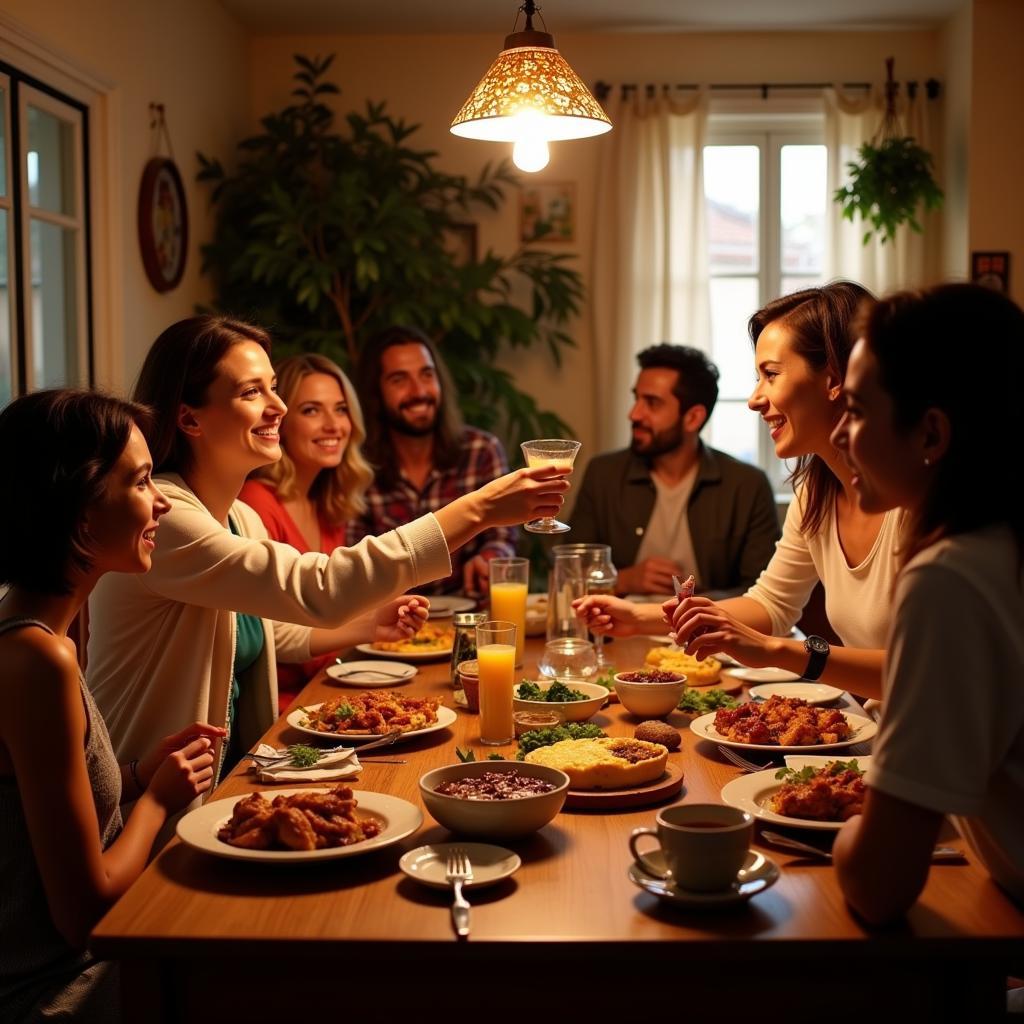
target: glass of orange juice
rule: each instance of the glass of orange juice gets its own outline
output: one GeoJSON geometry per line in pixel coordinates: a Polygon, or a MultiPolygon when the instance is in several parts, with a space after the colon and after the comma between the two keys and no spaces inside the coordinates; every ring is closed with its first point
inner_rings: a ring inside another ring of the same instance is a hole
{"type": "Polygon", "coordinates": [[[525,626],[529,573],[529,562],[525,557],[493,558],[489,563],[490,619],[513,622],[516,627],[516,646],[515,667],[522,667],[524,655],[525,626]]]}
{"type": "MultiPolygon", "coordinates": [[[[539,439],[524,442],[520,445],[527,464],[531,468],[549,465],[557,466],[564,475],[571,472],[574,460],[581,446],[581,442],[562,439],[539,439]]],[[[568,532],[571,528],[553,517],[543,517],[524,524],[524,529],[529,532],[554,534],[568,532]]]]}
{"type": "Polygon", "coordinates": [[[477,660],[478,664],[480,741],[487,745],[503,745],[511,742],[514,737],[513,706],[513,692],[517,628],[512,621],[492,620],[477,626],[477,660]]]}

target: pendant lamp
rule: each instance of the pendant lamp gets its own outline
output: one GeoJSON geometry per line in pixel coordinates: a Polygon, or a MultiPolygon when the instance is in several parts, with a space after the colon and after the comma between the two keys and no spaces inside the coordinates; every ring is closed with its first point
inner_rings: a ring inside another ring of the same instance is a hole
{"type": "Polygon", "coordinates": [[[526,16],[525,28],[506,37],[504,48],[468,98],[451,124],[450,132],[461,137],[488,141],[513,143],[513,161],[522,171],[535,172],[547,165],[549,159],[548,142],[592,137],[609,131],[612,125],[600,104],[558,51],[551,33],[534,30],[532,18],[540,11],[533,0],[526,0],[518,11],[526,16]]]}

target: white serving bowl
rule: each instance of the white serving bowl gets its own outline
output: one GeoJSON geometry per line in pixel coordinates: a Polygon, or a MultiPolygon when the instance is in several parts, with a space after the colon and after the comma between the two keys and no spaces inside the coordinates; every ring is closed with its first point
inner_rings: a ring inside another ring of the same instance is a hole
{"type": "Polygon", "coordinates": [[[669,682],[641,682],[624,680],[622,675],[649,670],[643,669],[636,669],[615,675],[615,691],[624,707],[634,715],[644,718],[663,718],[668,716],[677,706],[686,688],[686,676],[681,673],[673,673],[678,678],[669,682]]]}
{"type": "MultiPolygon", "coordinates": [[[[519,683],[513,688],[513,706],[515,711],[557,710],[561,714],[563,721],[583,722],[597,714],[609,697],[609,690],[598,684],[569,680],[564,683],[569,687],[587,695],[587,699],[582,701],[558,702],[527,700],[517,697],[519,683]]],[[[543,692],[547,692],[555,680],[543,680],[535,683],[543,692]]]]}
{"type": "Polygon", "coordinates": [[[419,781],[421,796],[426,809],[444,827],[458,834],[492,840],[512,839],[530,834],[547,825],[562,809],[569,786],[569,777],[562,771],[542,765],[513,761],[486,761],[461,763],[435,769],[424,774],[419,781]],[[509,800],[470,800],[437,793],[436,787],[446,782],[514,768],[521,776],[540,778],[554,784],[556,788],[546,793],[509,800]]]}

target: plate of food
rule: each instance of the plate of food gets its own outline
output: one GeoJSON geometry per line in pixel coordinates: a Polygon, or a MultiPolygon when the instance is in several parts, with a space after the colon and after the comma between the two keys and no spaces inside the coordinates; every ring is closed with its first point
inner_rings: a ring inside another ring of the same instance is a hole
{"type": "Polygon", "coordinates": [[[873,738],[877,732],[877,724],[870,719],[831,708],[815,707],[800,699],[774,696],[763,702],[749,702],[733,708],[723,708],[696,718],[690,725],[691,731],[700,738],[741,750],[760,750],[772,752],[814,752],[849,747],[873,738]]]}
{"type": "Polygon", "coordinates": [[[721,797],[724,803],[748,812],[757,819],[772,824],[823,831],[837,831],[848,818],[862,812],[865,789],[863,777],[871,762],[871,756],[844,760],[826,757],[789,757],[785,768],[774,768],[738,777],[722,788],[721,797]]]}
{"type": "Polygon", "coordinates": [[[771,682],[750,687],[749,693],[751,697],[760,700],[766,700],[774,695],[801,699],[812,705],[820,705],[832,703],[843,697],[843,691],[838,688],[815,682],[801,681],[792,682],[771,682]]]}
{"type": "Polygon", "coordinates": [[[353,743],[369,741],[394,732],[400,733],[401,737],[417,737],[450,727],[458,719],[454,711],[442,705],[435,698],[419,698],[382,690],[375,690],[293,709],[286,718],[288,725],[300,732],[323,739],[337,737],[353,743]]]}
{"type": "Polygon", "coordinates": [[[364,654],[384,658],[397,656],[406,661],[429,661],[451,656],[454,640],[454,627],[450,625],[435,625],[427,621],[414,636],[398,641],[379,641],[369,644],[358,644],[355,649],[364,654]]]}
{"type": "Polygon", "coordinates": [[[379,660],[341,662],[326,668],[325,672],[329,678],[344,685],[360,688],[388,687],[398,685],[414,677],[418,671],[415,666],[398,662],[379,660]]]}
{"type": "Polygon", "coordinates": [[[264,863],[293,863],[334,859],[370,852],[396,843],[417,831],[424,820],[421,811],[408,801],[385,794],[363,791],[354,794],[351,788],[340,785],[330,789],[305,789],[273,790],[269,801],[261,792],[209,802],[183,816],[176,825],[179,839],[195,849],[225,858],[264,863]]]}
{"type": "MultiPolygon", "coordinates": [[[[701,686],[722,685],[727,682],[720,679],[722,672],[722,663],[715,658],[709,657],[699,660],[676,646],[655,648],[648,651],[645,657],[645,663],[647,667],[663,671],[677,672],[685,675],[689,686],[701,686]]],[[[736,689],[742,688],[736,683],[736,689]]]]}

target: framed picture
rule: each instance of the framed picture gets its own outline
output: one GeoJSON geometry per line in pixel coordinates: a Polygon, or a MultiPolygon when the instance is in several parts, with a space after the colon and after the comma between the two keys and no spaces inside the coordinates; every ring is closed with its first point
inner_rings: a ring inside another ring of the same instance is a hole
{"type": "Polygon", "coordinates": [[[464,266],[477,262],[477,225],[470,223],[449,225],[443,232],[443,247],[453,258],[457,266],[464,266]]]}
{"type": "Polygon", "coordinates": [[[1009,274],[1010,256],[1009,252],[971,252],[971,281],[1005,294],[1009,293],[1009,274]]]}
{"type": "Polygon", "coordinates": [[[574,183],[540,183],[522,188],[520,200],[520,238],[522,242],[574,242],[576,231],[576,187],[574,183]]]}
{"type": "Polygon", "coordinates": [[[140,249],[146,274],[153,287],[159,292],[169,291],[180,283],[185,268],[188,240],[188,219],[185,195],[180,175],[172,160],[160,156],[148,161],[144,169],[138,200],[138,229],[140,249]]]}

